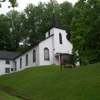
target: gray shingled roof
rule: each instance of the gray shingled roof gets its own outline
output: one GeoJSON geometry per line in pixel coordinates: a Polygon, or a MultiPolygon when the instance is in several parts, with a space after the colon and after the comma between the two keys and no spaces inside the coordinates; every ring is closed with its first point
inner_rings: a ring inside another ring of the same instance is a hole
{"type": "Polygon", "coordinates": [[[0,51],[0,59],[10,59],[11,60],[18,56],[20,53],[14,52],[4,51],[0,51]]]}

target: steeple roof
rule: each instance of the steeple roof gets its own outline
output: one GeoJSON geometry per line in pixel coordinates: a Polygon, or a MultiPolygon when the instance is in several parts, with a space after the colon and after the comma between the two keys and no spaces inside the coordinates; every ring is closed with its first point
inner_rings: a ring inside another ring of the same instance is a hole
{"type": "Polygon", "coordinates": [[[56,17],[56,14],[53,12],[52,18],[51,25],[46,31],[46,32],[50,30],[52,28],[56,28],[64,30],[66,29],[64,29],[59,26],[58,21],[56,17]]]}
{"type": "Polygon", "coordinates": [[[53,13],[51,24],[51,27],[55,27],[60,28],[60,27],[57,20],[55,13],[53,13]]]}

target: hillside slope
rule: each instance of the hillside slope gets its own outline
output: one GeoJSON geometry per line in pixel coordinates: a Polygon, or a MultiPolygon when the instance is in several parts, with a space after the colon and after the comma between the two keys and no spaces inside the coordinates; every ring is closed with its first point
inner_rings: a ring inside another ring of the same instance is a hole
{"type": "Polygon", "coordinates": [[[0,100],[23,100],[18,98],[17,98],[8,94],[4,92],[0,91],[0,100]]]}
{"type": "Polygon", "coordinates": [[[85,66],[78,67],[70,69],[64,69],[61,71],[59,67],[60,66],[46,66],[30,68],[25,70],[14,73],[7,75],[0,76],[0,90],[1,90],[8,93],[12,95],[14,95],[25,100],[99,100],[100,98],[100,63],[96,63],[98,64],[93,64],[85,66]]]}

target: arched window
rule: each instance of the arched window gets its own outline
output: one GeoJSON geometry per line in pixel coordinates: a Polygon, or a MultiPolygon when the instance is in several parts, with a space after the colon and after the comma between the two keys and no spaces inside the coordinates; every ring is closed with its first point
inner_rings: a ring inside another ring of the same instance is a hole
{"type": "Polygon", "coordinates": [[[36,50],[33,50],[33,62],[36,62],[36,50]]]}
{"type": "Polygon", "coordinates": [[[44,60],[50,60],[49,57],[49,50],[46,46],[46,48],[44,48],[44,60]]]}
{"type": "Polygon", "coordinates": [[[60,32],[59,35],[59,43],[62,44],[62,36],[60,32]]]}
{"type": "Polygon", "coordinates": [[[20,70],[22,67],[22,58],[20,58],[20,70]]]}
{"type": "Polygon", "coordinates": [[[26,66],[28,66],[28,53],[26,56],[26,66]]]}

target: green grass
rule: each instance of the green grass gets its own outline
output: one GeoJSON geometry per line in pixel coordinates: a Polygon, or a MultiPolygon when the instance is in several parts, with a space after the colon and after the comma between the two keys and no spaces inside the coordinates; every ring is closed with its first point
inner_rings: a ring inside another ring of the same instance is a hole
{"type": "Polygon", "coordinates": [[[23,100],[21,99],[17,98],[8,94],[1,91],[0,92],[0,100],[23,100]]]}
{"type": "MultiPolygon", "coordinates": [[[[25,70],[14,73],[7,75],[0,76],[0,89],[3,91],[16,96],[24,99],[25,100],[100,100],[100,63],[95,63],[97,64],[92,64],[85,66],[78,67],[70,69],[64,69],[61,71],[59,66],[46,66],[30,68],[25,70]]],[[[6,100],[5,98],[4,100],[6,100]]]]}

